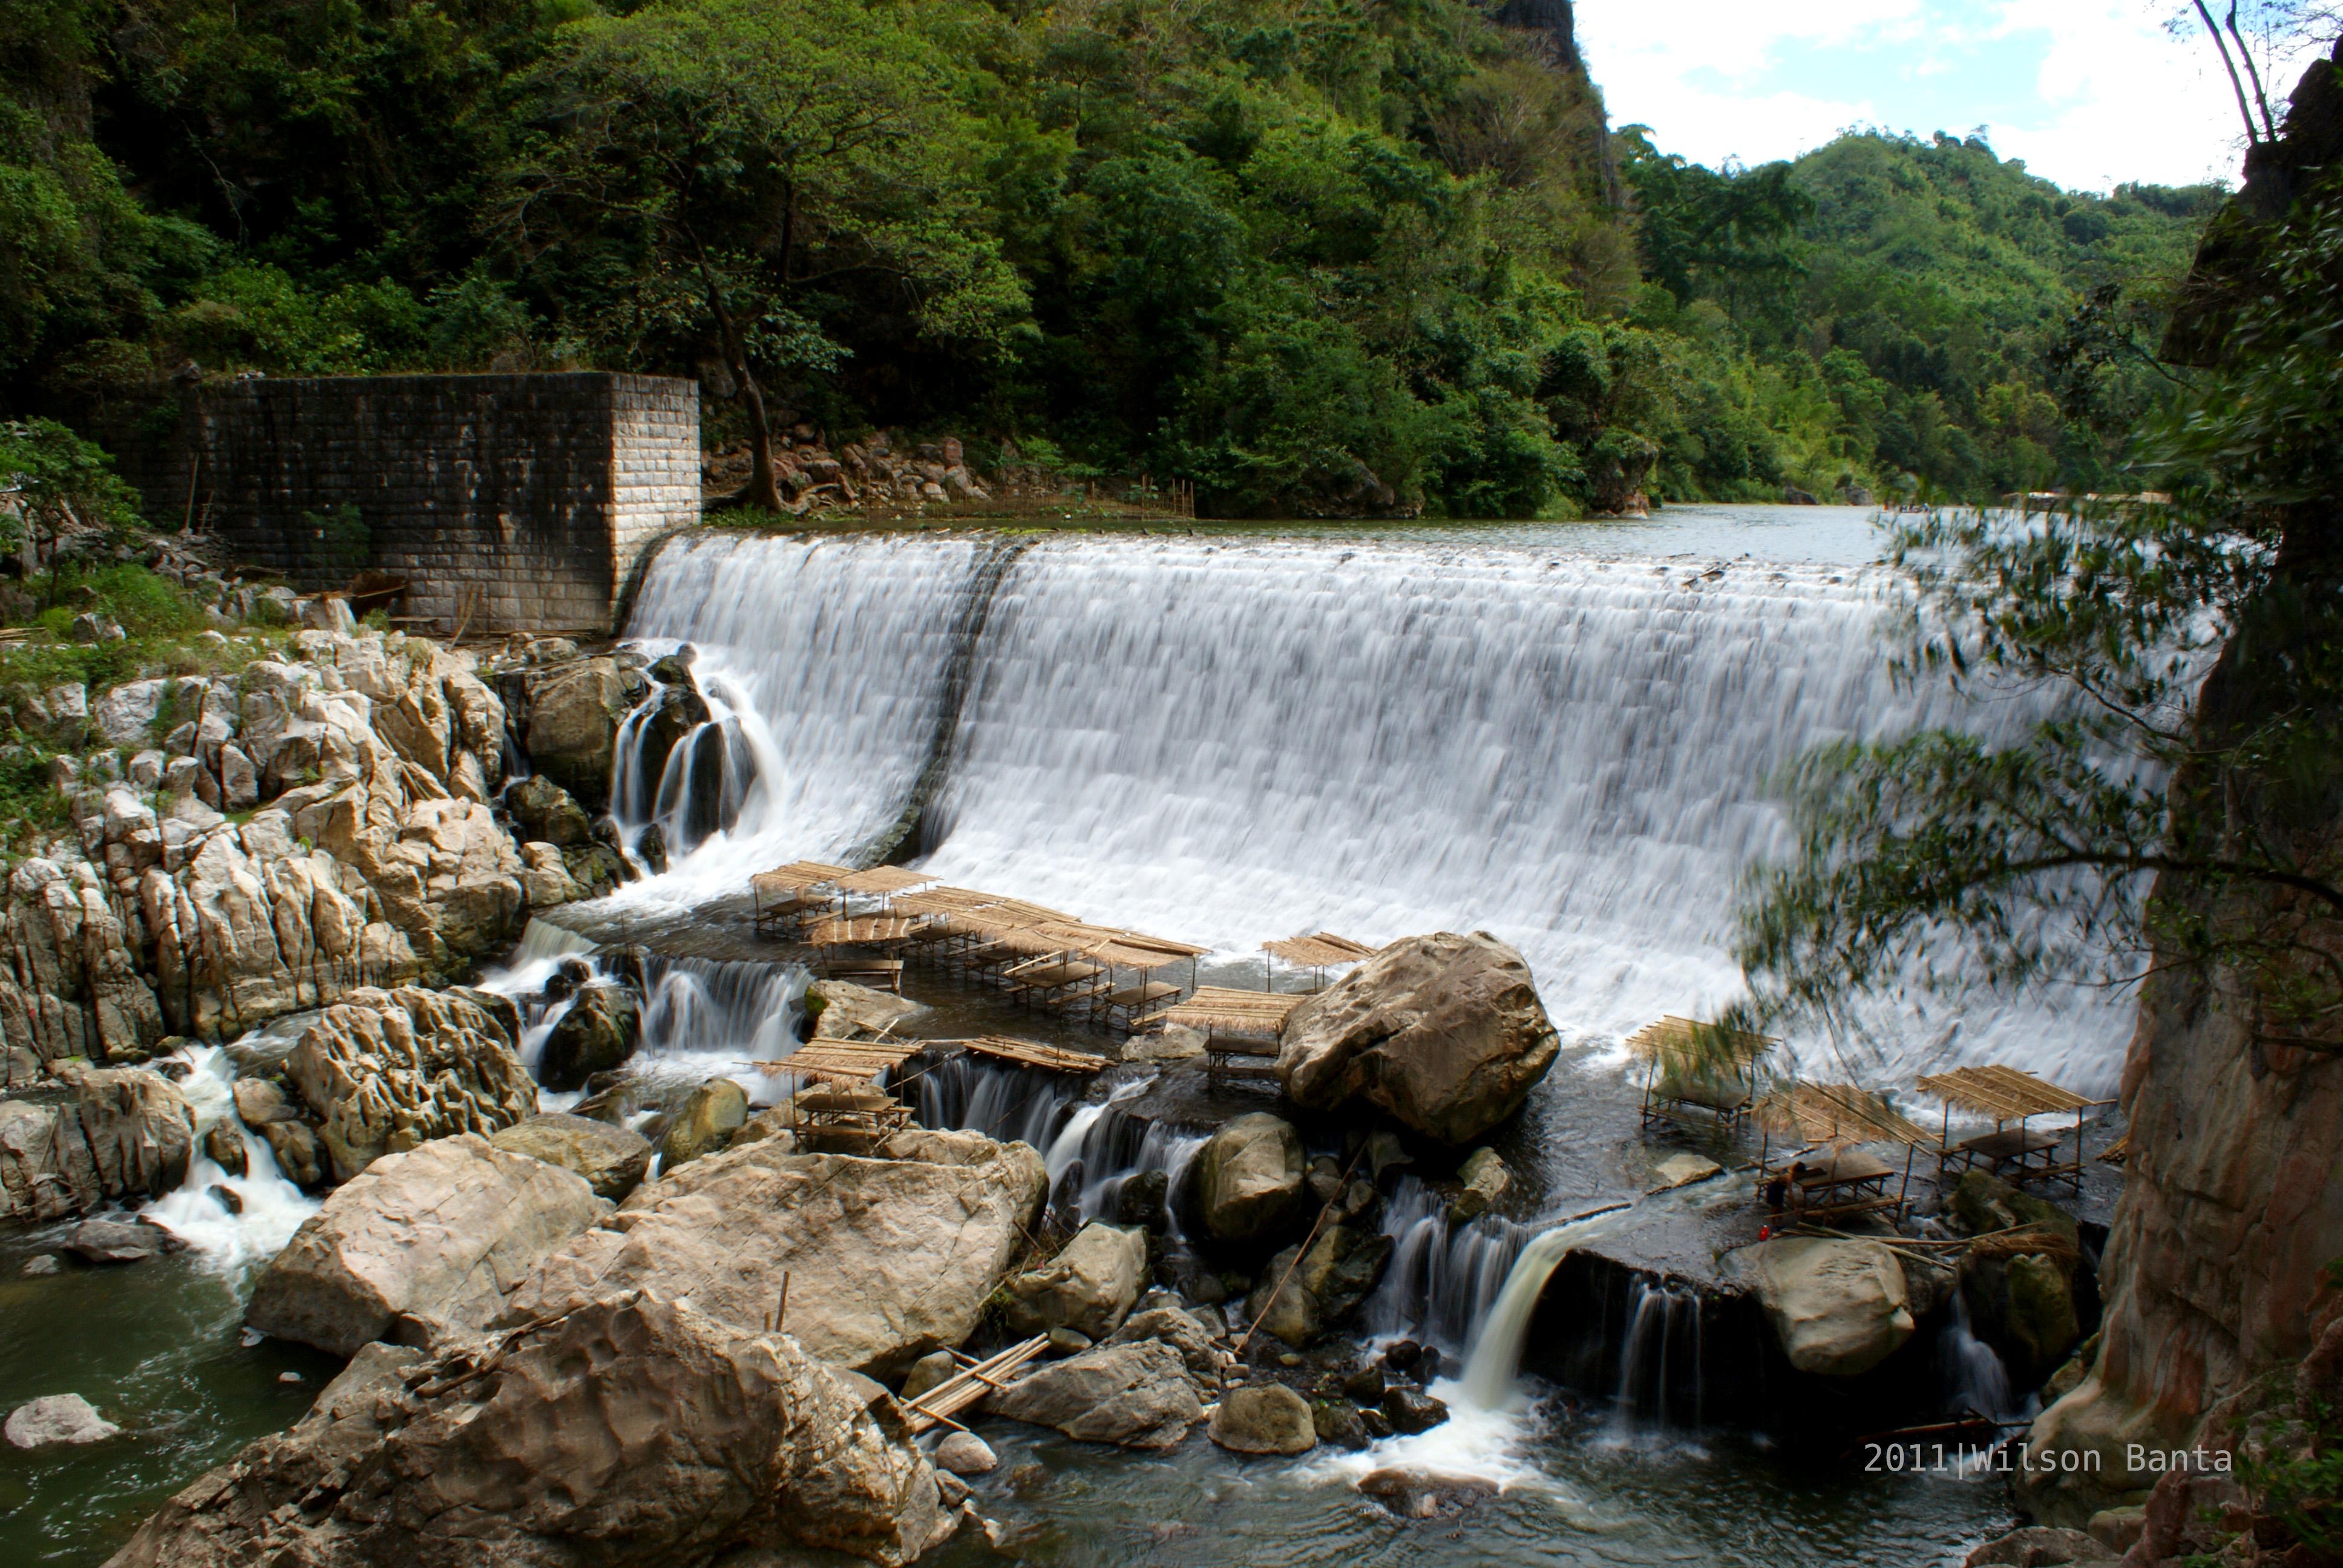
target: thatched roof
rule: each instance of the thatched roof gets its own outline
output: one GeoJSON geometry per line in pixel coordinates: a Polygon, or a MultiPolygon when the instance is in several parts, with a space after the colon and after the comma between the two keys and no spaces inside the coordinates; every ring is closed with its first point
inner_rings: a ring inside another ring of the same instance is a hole
{"type": "Polygon", "coordinates": [[[1950,1072],[1919,1078],[1916,1088],[1964,1110],[2002,1121],[2051,1112],[2077,1111],[2096,1103],[2018,1069],[1998,1064],[1955,1069],[1950,1072]]]}
{"type": "Polygon", "coordinates": [[[917,929],[917,921],[897,914],[850,918],[832,917],[817,922],[807,933],[806,941],[817,947],[882,944],[910,940],[917,929]]]}
{"type": "Polygon", "coordinates": [[[1746,1078],[1751,1069],[1778,1042],[1773,1038],[1668,1014],[1628,1036],[1624,1044],[1638,1059],[1655,1065],[1663,1075],[1725,1076],[1746,1078]]]}
{"type": "Polygon", "coordinates": [[[801,1077],[831,1081],[870,1082],[882,1071],[892,1070],[927,1046],[926,1040],[837,1040],[817,1038],[783,1060],[756,1064],[768,1075],[795,1074],[801,1077]]]}
{"type": "Polygon", "coordinates": [[[1263,943],[1263,949],[1273,957],[1301,967],[1323,968],[1356,962],[1373,955],[1375,950],[1353,940],[1322,930],[1316,933],[1263,943]]]}
{"type": "Polygon", "coordinates": [[[1178,1024],[1214,1032],[1280,1034],[1289,1013],[1307,998],[1299,994],[1203,987],[1184,1000],[1141,1020],[1141,1025],[1159,1022],[1178,1024]]]}
{"type": "Polygon", "coordinates": [[[1012,1038],[987,1036],[956,1040],[941,1040],[924,1042],[930,1050],[940,1050],[957,1047],[980,1055],[1058,1071],[1095,1074],[1108,1064],[1105,1057],[1012,1038]]]}
{"type": "Polygon", "coordinates": [[[751,877],[751,888],[761,897],[797,893],[813,887],[837,884],[840,879],[852,875],[851,869],[801,859],[751,877]]]}
{"type": "Polygon", "coordinates": [[[926,886],[937,880],[935,877],[898,867],[882,866],[851,873],[836,883],[842,892],[870,896],[883,896],[926,886]]]}
{"type": "Polygon", "coordinates": [[[1813,1143],[1854,1144],[1892,1141],[1916,1148],[1934,1144],[1936,1138],[1891,1107],[1884,1098],[1851,1085],[1799,1083],[1778,1087],[1757,1101],[1753,1115],[1768,1131],[1813,1143]]]}

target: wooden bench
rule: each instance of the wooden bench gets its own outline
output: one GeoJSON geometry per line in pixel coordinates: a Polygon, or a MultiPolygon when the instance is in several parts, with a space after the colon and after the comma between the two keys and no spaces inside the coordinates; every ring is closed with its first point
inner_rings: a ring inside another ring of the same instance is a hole
{"type": "Polygon", "coordinates": [[[904,962],[901,959],[840,956],[828,960],[825,964],[825,973],[832,978],[886,988],[900,996],[904,962]]]}

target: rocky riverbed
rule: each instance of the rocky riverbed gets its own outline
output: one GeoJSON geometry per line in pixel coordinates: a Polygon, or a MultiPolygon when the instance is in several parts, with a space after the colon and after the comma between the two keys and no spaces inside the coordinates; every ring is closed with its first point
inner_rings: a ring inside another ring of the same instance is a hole
{"type": "Polygon", "coordinates": [[[144,678],[88,699],[85,761],[59,770],[76,825],[14,866],[0,931],[11,1099],[0,1106],[0,1201],[19,1230],[0,1289],[18,1326],[6,1402],[81,1394],[25,1423],[42,1441],[0,1461],[1,1540],[55,1562],[533,1562],[749,1563],[758,1552],[839,1551],[868,1562],[1229,1558],[1235,1546],[1301,1561],[1466,1562],[1561,1533],[1567,1561],[1721,1553],[1763,1563],[1956,1556],[2009,1517],[1991,1475],[1864,1478],[1840,1457],[1862,1433],[1968,1413],[2008,1419],[2081,1380],[2111,1172],[2061,1211],[1975,1180],[1902,1233],[1766,1241],[1733,1144],[1642,1135],[1616,1064],[1562,1047],[1518,952],[1479,933],[1432,933],[1394,943],[1295,1011],[1273,1082],[1214,1084],[1182,1030],[1118,1039],[1015,1012],[984,988],[914,977],[909,999],[824,980],[727,904],[648,920],[600,895],[722,826],[737,797],[735,739],[688,658],[522,641],[488,656],[329,623],[223,678],[144,678]],[[990,1031],[1045,1039],[1101,1058],[1094,1077],[922,1053],[895,1075],[916,1123],[880,1137],[822,1131],[779,1060],[804,1038],[951,1040],[990,1031]],[[1008,1387],[921,1435],[911,1402],[959,1362],[1035,1337],[1048,1351],[1008,1387]],[[1928,1246],[2023,1226],[2042,1240],[1937,1268],[1928,1246]]]}

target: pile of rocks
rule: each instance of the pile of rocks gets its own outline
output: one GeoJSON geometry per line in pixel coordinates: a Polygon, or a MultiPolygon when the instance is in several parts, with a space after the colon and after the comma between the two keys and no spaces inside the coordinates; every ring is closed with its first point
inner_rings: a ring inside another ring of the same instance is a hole
{"type": "MultiPolygon", "coordinates": [[[[854,509],[875,504],[909,505],[990,499],[994,489],[969,468],[960,439],[949,436],[940,442],[920,442],[899,451],[885,430],[861,442],[846,442],[833,454],[823,433],[801,422],[774,447],[776,477],[786,508],[798,517],[817,509],[854,509]]],[[[711,498],[738,491],[748,479],[751,460],[745,442],[711,455],[703,466],[704,492],[711,498]]]]}

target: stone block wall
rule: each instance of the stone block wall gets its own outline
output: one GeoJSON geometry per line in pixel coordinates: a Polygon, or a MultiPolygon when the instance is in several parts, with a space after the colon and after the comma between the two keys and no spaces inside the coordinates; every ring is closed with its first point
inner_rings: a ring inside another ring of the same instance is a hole
{"type": "Polygon", "coordinates": [[[403,615],[427,619],[440,631],[608,631],[652,538],[699,518],[698,388],[689,380],[599,373],[256,378],[198,387],[184,394],[177,419],[123,421],[112,443],[125,474],[145,493],[149,518],[166,526],[186,515],[223,539],[238,561],[279,571],[301,588],[339,587],[363,564],[408,578],[403,615]],[[364,529],[347,528],[346,508],[354,508],[364,529]]]}

